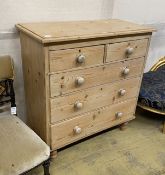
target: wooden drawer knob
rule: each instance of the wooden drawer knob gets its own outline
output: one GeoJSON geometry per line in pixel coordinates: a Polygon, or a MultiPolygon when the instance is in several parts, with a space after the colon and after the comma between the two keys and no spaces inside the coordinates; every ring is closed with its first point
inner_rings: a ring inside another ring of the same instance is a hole
{"type": "Polygon", "coordinates": [[[82,77],[77,77],[76,80],[76,85],[81,86],[83,83],[84,85],[85,79],[82,77]]]}
{"type": "Polygon", "coordinates": [[[80,64],[85,62],[85,56],[82,54],[80,54],[77,58],[76,60],[78,64],[79,62],[80,64]]]}
{"type": "Polygon", "coordinates": [[[121,118],[123,115],[123,113],[121,112],[117,112],[116,114],[116,118],[121,118]]]}
{"type": "Polygon", "coordinates": [[[124,89],[120,89],[119,91],[119,95],[124,96],[126,94],[126,90],[124,89]]]}
{"type": "Polygon", "coordinates": [[[134,48],[130,47],[129,46],[126,50],[126,54],[129,55],[133,54],[134,50],[134,48]]]}
{"type": "Polygon", "coordinates": [[[74,129],[73,129],[75,134],[80,134],[82,130],[79,126],[75,126],[74,129]]]}
{"type": "Polygon", "coordinates": [[[123,69],[123,73],[124,75],[128,75],[130,71],[130,69],[126,67],[126,68],[123,69]]]}
{"type": "Polygon", "coordinates": [[[75,109],[79,110],[82,109],[83,105],[84,104],[78,101],[77,102],[76,101],[74,105],[75,109]]]}

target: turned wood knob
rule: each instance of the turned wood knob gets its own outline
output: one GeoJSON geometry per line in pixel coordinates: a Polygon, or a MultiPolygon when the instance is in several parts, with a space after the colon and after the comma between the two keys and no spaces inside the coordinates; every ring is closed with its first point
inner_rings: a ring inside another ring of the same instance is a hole
{"type": "Polygon", "coordinates": [[[130,69],[126,67],[126,68],[123,69],[123,73],[124,75],[128,75],[130,71],[130,69]]]}
{"type": "Polygon", "coordinates": [[[82,130],[79,126],[75,126],[74,129],[73,129],[75,134],[80,134],[82,130]]]}
{"type": "Polygon", "coordinates": [[[85,80],[83,77],[77,77],[76,80],[76,84],[79,86],[83,84],[84,84],[85,80]]]}
{"type": "Polygon", "coordinates": [[[126,90],[124,89],[120,89],[119,91],[119,95],[124,96],[126,94],[126,90]]]}
{"type": "Polygon", "coordinates": [[[117,112],[116,114],[116,118],[121,118],[123,115],[123,113],[121,112],[117,112]]]}
{"type": "Polygon", "coordinates": [[[134,48],[130,47],[129,46],[126,50],[126,54],[129,55],[130,55],[134,52],[134,48]]]}
{"type": "Polygon", "coordinates": [[[77,63],[84,63],[85,61],[85,56],[82,54],[80,54],[77,58],[77,63]]]}
{"type": "Polygon", "coordinates": [[[75,109],[79,110],[82,109],[83,105],[84,104],[78,101],[77,102],[76,101],[74,105],[75,109]]]}

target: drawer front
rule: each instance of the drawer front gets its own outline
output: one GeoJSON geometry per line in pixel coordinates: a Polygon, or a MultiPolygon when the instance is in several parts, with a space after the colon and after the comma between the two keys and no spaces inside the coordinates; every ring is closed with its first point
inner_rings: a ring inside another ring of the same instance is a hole
{"type": "Polygon", "coordinates": [[[53,99],[50,99],[51,109],[51,122],[53,123],[62,120],[67,119],[86,112],[97,109],[98,108],[112,104],[114,104],[130,98],[136,97],[138,93],[140,80],[140,76],[132,79],[119,81],[119,82],[108,84],[86,89],[80,92],[72,93],[68,95],[57,97],[53,99]]]}
{"type": "Polygon", "coordinates": [[[50,64],[50,72],[62,71],[63,70],[75,68],[82,67],[90,66],[99,64],[103,64],[104,52],[104,46],[102,45],[98,46],[96,46],[80,48],[70,49],[63,50],[51,51],[49,52],[50,64]]]}
{"type": "Polygon", "coordinates": [[[107,47],[107,53],[106,62],[121,60],[124,60],[132,58],[144,57],[145,56],[147,51],[148,39],[143,39],[139,40],[129,41],[124,42],[109,44],[107,47]]]}
{"type": "Polygon", "coordinates": [[[136,99],[130,99],[130,100],[117,104],[113,105],[103,108],[100,109],[90,113],[87,113],[78,117],[68,120],[64,121],[64,122],[53,125],[51,125],[51,147],[52,149],[56,149],[64,146],[75,141],[92,134],[105,129],[119,124],[132,119],[134,118],[134,112],[136,103],[136,99]]]}
{"type": "Polygon", "coordinates": [[[50,95],[51,97],[60,95],[87,88],[102,84],[109,83],[131,77],[141,75],[143,69],[144,59],[145,58],[139,58],[137,59],[124,61],[115,63],[107,64],[103,66],[100,66],[86,69],[68,72],[64,73],[54,74],[50,75],[50,95]]]}

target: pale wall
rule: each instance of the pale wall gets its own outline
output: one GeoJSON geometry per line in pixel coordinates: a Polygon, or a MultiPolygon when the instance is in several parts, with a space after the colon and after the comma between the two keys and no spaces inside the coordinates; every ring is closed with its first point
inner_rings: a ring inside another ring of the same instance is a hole
{"type": "Polygon", "coordinates": [[[18,37],[15,33],[14,25],[17,23],[24,22],[43,21],[72,20],[81,20],[96,19],[100,19],[111,18],[113,5],[113,0],[48,0],[15,0],[17,1],[11,0],[0,0],[0,55],[6,54],[10,54],[13,58],[15,63],[16,75],[16,79],[15,84],[16,88],[16,97],[18,109],[18,114],[21,118],[25,120],[24,106],[24,96],[21,59],[20,50],[20,45],[18,37]]]}
{"type": "Polygon", "coordinates": [[[151,44],[148,57],[146,66],[145,71],[148,71],[155,62],[157,62],[160,57],[165,56],[165,11],[164,9],[165,5],[165,1],[163,0],[114,0],[114,4],[112,17],[114,18],[118,18],[131,21],[133,22],[137,22],[137,23],[150,25],[156,28],[157,32],[153,34],[152,41],[151,39],[151,44]]]}
{"type": "Polygon", "coordinates": [[[12,29],[15,24],[19,22],[45,21],[64,20],[75,20],[96,19],[107,18],[111,17],[113,5],[113,0],[48,0],[15,0],[17,1],[11,0],[0,0],[0,17],[1,21],[0,26],[0,31],[3,30],[7,31],[12,29]]]}
{"type": "Polygon", "coordinates": [[[113,14],[113,18],[118,18],[125,19],[136,22],[144,24],[147,23],[151,24],[156,23],[164,23],[165,21],[165,11],[164,9],[165,5],[165,1],[163,0],[132,0],[116,0],[114,1],[113,14]]]}

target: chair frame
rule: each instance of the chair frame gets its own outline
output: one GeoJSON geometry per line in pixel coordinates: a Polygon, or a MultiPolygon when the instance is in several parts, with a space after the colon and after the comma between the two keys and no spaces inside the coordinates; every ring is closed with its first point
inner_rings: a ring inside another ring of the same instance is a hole
{"type": "MultiPolygon", "coordinates": [[[[14,85],[13,87],[14,77],[14,65],[13,61],[9,55],[11,62],[12,75],[9,77],[4,79],[0,79],[0,86],[2,83],[6,86],[4,87],[5,89],[5,94],[0,94],[0,96],[4,97],[8,96],[11,98],[8,100],[0,101],[0,106],[1,106],[5,103],[9,103],[9,102],[11,103],[11,107],[16,107],[15,98],[14,85]]],[[[6,56],[8,56],[7,54],[6,56]]]]}
{"type": "MultiPolygon", "coordinates": [[[[159,111],[161,110],[156,109],[143,105],[139,102],[138,101],[138,105],[137,103],[138,107],[139,107],[150,112],[156,113],[157,114],[164,115],[165,117],[165,112],[159,111]]],[[[153,67],[149,70],[151,71],[155,71],[162,66],[165,65],[165,57],[161,57],[163,58],[160,58],[158,62],[152,66],[153,67]]],[[[163,123],[163,132],[165,135],[165,120],[163,123]]]]}
{"type": "Polygon", "coordinates": [[[4,94],[0,95],[1,96],[3,97],[4,95],[5,97],[8,96],[10,97],[10,99],[2,101],[0,101],[0,105],[3,105],[5,103],[9,103],[10,102],[11,103],[11,107],[16,107],[15,98],[15,94],[13,84],[13,79],[8,79],[4,80],[0,80],[0,85],[1,83],[5,84],[5,88],[4,86],[5,90],[5,94],[3,95],[4,94]]]}

